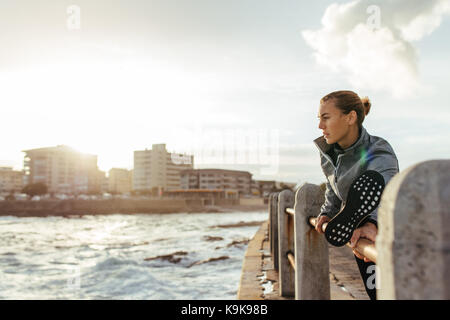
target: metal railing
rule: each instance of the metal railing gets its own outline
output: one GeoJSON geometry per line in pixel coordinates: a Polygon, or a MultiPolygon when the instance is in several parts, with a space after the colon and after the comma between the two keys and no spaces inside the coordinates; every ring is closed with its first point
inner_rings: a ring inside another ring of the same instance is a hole
{"type": "MultiPolygon", "coordinates": [[[[357,251],[360,255],[367,258],[372,261],[376,263],[377,257],[377,253],[375,245],[373,242],[364,238],[360,238],[356,243],[354,248],[351,249],[353,249],[357,251]]],[[[315,217],[310,217],[309,220],[310,225],[314,228],[316,227],[316,222],[317,218],[315,217]]],[[[322,229],[324,233],[328,224],[327,222],[326,222],[322,224],[322,229]]],[[[351,247],[349,242],[346,245],[351,248],[351,247]]]]}
{"type": "MultiPolygon", "coordinates": [[[[450,230],[450,160],[432,160],[420,163],[396,175],[385,188],[378,211],[378,233],[376,243],[360,238],[354,249],[361,255],[366,257],[377,264],[377,290],[377,299],[450,299],[450,278],[445,276],[450,270],[450,233],[445,230],[450,230]]],[[[330,289],[328,244],[324,236],[315,230],[317,216],[324,201],[324,192],[319,186],[306,183],[294,193],[290,189],[269,195],[269,235],[270,249],[275,268],[279,275],[279,295],[298,299],[330,299],[330,289]]],[[[326,229],[327,223],[323,223],[322,230],[326,229]]]]}

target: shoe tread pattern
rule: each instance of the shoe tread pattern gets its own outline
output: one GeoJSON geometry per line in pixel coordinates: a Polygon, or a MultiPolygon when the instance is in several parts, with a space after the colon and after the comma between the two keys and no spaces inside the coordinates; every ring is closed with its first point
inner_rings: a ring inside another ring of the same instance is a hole
{"type": "Polygon", "coordinates": [[[343,209],[334,217],[329,222],[325,231],[325,236],[328,242],[333,245],[339,247],[344,245],[350,241],[354,231],[364,219],[376,209],[380,202],[382,193],[384,189],[385,185],[384,179],[382,175],[376,171],[368,170],[355,179],[349,189],[346,203],[343,209]]]}

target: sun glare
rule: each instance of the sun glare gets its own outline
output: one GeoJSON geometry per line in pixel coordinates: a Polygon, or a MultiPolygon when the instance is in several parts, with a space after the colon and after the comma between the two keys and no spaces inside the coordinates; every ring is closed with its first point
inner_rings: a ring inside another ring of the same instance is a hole
{"type": "Polygon", "coordinates": [[[207,109],[207,92],[214,90],[211,82],[205,81],[201,78],[166,65],[148,62],[118,63],[54,64],[7,72],[0,76],[0,84],[6,91],[0,98],[1,105],[10,106],[4,110],[13,120],[7,125],[14,132],[20,120],[20,127],[27,128],[17,133],[14,144],[20,145],[22,149],[44,147],[64,144],[86,153],[97,154],[103,166],[132,164],[132,151],[149,147],[153,143],[162,143],[168,132],[180,126],[195,123],[198,118],[197,114],[207,109]]]}

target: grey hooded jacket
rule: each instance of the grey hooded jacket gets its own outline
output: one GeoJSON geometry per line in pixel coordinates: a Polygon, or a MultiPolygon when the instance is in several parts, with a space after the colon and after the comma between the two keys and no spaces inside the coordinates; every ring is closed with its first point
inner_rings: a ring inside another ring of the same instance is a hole
{"type": "MultiPolygon", "coordinates": [[[[386,185],[393,176],[399,172],[398,161],[393,149],[387,141],[382,138],[375,136],[371,136],[362,126],[358,140],[353,145],[346,149],[340,150],[334,145],[327,144],[325,138],[322,136],[313,141],[320,151],[321,167],[327,179],[325,197],[325,201],[321,208],[319,216],[326,215],[332,219],[344,206],[350,186],[354,179],[367,170],[373,170],[379,172],[384,178],[386,185]],[[331,156],[333,152],[338,152],[336,164],[333,163],[331,156]]],[[[377,223],[377,217],[378,207],[369,215],[368,220],[377,223]]]]}

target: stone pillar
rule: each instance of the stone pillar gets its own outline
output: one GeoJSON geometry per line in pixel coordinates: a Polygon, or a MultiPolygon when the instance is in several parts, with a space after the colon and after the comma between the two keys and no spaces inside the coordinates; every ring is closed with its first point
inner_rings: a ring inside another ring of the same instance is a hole
{"type": "Polygon", "coordinates": [[[293,230],[293,220],[289,225],[289,218],[285,211],[288,208],[293,208],[294,204],[294,193],[290,190],[284,190],[278,194],[278,251],[279,295],[285,297],[291,297],[295,296],[295,271],[291,266],[287,256],[287,252],[294,252],[293,237],[294,237],[293,230]]]}
{"type": "Polygon", "coordinates": [[[268,209],[269,213],[268,222],[268,231],[269,247],[269,251],[273,258],[273,243],[272,245],[273,238],[272,229],[273,225],[274,207],[274,197],[275,193],[270,193],[269,197],[268,198],[268,209]]]}
{"type": "Polygon", "coordinates": [[[419,163],[401,172],[392,178],[383,192],[378,213],[378,219],[379,231],[376,242],[376,246],[378,254],[377,287],[377,298],[385,300],[390,299],[450,299],[450,160],[432,160],[419,163]]]}
{"type": "Polygon", "coordinates": [[[274,268],[277,272],[279,270],[278,259],[279,261],[278,254],[278,201],[279,194],[277,191],[275,194],[274,192],[272,204],[273,205],[272,210],[273,214],[272,217],[272,221],[273,223],[271,228],[272,232],[272,237],[271,241],[272,247],[272,256],[274,267],[274,268]]]}
{"type": "Polygon", "coordinates": [[[277,216],[276,217],[276,212],[278,203],[277,202],[279,201],[276,201],[275,192],[272,192],[269,196],[269,222],[268,226],[269,236],[269,251],[273,258],[273,252],[274,252],[273,248],[273,244],[274,238],[273,240],[274,235],[273,230],[275,222],[274,220],[277,216]]]}
{"type": "Polygon", "coordinates": [[[320,208],[324,201],[324,193],[319,186],[306,183],[298,189],[295,195],[295,259],[296,263],[295,282],[295,298],[298,300],[330,300],[330,289],[329,266],[328,243],[323,235],[318,233],[308,222],[310,216],[316,217],[320,212],[320,208]]]}

